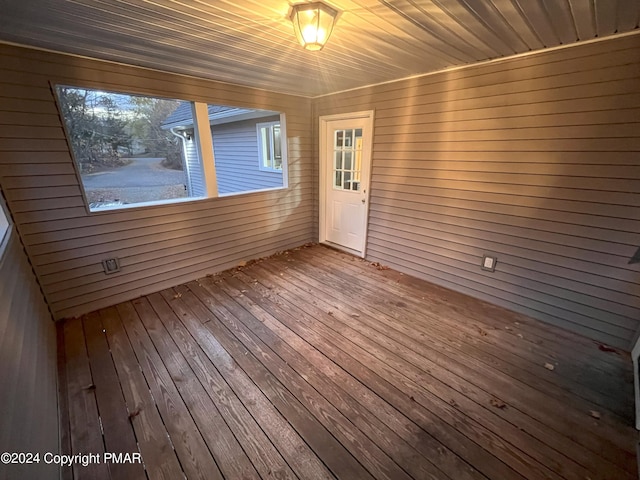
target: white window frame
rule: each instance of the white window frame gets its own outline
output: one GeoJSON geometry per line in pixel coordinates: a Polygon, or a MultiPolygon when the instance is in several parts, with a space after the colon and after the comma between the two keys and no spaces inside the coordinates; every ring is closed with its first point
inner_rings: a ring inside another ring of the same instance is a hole
{"type": "Polygon", "coordinates": [[[283,142],[282,141],[283,129],[279,120],[278,121],[262,122],[256,124],[256,125],[259,165],[259,170],[271,172],[282,173],[285,163],[285,158],[283,142]],[[276,141],[274,131],[274,126],[278,126],[280,133],[280,147],[281,145],[280,163],[281,167],[277,168],[272,165],[275,163],[275,149],[276,141]],[[268,146],[264,144],[262,132],[263,129],[268,129],[269,133],[270,143],[268,146]],[[268,147],[271,159],[265,157],[265,151],[268,147]]]}
{"type": "MultiPolygon", "coordinates": [[[[280,125],[281,169],[259,169],[283,174],[282,186],[222,194],[218,193],[212,134],[207,113],[208,103],[182,99],[175,99],[190,102],[192,106],[194,123],[194,131],[203,171],[203,175],[206,186],[206,196],[198,196],[159,200],[121,205],[107,206],[97,209],[91,210],[80,171],[75,157],[75,153],[69,143],[69,150],[73,160],[73,165],[88,215],[98,215],[126,209],[150,207],[200,201],[213,198],[224,197],[288,189],[288,163],[285,114],[281,112],[279,121],[266,122],[262,124],[280,125]]],[[[96,86],[70,85],[65,82],[50,82],[55,92],[58,86],[63,87],[91,90],[97,90],[115,94],[145,96],[156,98],[165,98],[155,94],[139,92],[132,92],[104,89],[96,86]]],[[[62,122],[66,138],[70,137],[57,94],[55,96],[62,122]]],[[[260,167],[263,159],[259,157],[260,167]]],[[[260,157],[262,152],[258,148],[260,157]]],[[[258,146],[261,141],[258,137],[258,146]]]]}

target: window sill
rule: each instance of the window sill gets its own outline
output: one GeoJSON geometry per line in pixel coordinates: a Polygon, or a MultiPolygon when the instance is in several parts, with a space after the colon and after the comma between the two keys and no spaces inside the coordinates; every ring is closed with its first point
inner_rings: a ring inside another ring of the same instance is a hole
{"type": "Polygon", "coordinates": [[[204,200],[210,197],[185,197],[175,199],[161,200],[120,205],[108,206],[92,209],[87,206],[88,213],[92,215],[104,213],[112,213],[116,211],[135,209],[148,207],[152,207],[185,203],[204,200]]]}
{"type": "Polygon", "coordinates": [[[112,214],[119,211],[132,210],[157,207],[161,206],[181,204],[196,202],[218,198],[225,198],[244,195],[263,193],[281,190],[287,190],[289,186],[279,186],[275,187],[237,192],[221,193],[216,197],[187,197],[183,198],[139,203],[105,207],[91,210],[87,205],[86,207],[89,214],[90,215],[112,214]]]}
{"type": "Polygon", "coordinates": [[[273,187],[261,189],[242,191],[243,192],[238,192],[220,193],[219,196],[220,198],[227,197],[243,195],[250,194],[268,192],[288,189],[288,186],[279,186],[277,187],[273,187]]]}

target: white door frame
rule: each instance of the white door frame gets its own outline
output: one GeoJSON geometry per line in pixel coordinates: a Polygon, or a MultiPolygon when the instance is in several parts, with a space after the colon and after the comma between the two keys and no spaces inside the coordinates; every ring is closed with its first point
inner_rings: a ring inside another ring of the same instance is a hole
{"type": "Polygon", "coordinates": [[[319,116],[319,123],[319,238],[319,242],[332,245],[364,258],[366,253],[366,247],[368,232],[368,222],[372,155],[373,139],[374,110],[319,116]],[[368,158],[368,162],[364,162],[361,174],[361,186],[363,198],[365,202],[365,208],[362,244],[360,250],[353,250],[327,241],[326,226],[326,200],[327,177],[326,173],[327,163],[327,136],[328,122],[338,120],[352,120],[354,119],[365,119],[364,128],[369,132],[368,139],[363,139],[363,157],[368,158]]]}

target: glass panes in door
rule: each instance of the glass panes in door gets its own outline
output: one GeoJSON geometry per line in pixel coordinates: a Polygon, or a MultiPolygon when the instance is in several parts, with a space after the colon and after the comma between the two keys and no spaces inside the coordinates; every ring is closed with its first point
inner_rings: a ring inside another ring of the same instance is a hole
{"type": "Polygon", "coordinates": [[[362,162],[362,128],[354,129],[334,130],[334,149],[333,181],[334,189],[354,191],[359,191],[360,189],[362,162]]]}

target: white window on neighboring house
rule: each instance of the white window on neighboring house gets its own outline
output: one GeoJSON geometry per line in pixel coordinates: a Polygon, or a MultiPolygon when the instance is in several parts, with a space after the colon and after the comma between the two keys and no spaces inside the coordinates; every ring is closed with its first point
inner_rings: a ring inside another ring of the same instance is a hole
{"type": "Polygon", "coordinates": [[[278,171],[282,171],[282,152],[281,131],[280,122],[271,122],[259,123],[256,125],[257,129],[259,149],[260,170],[278,171]]]}

